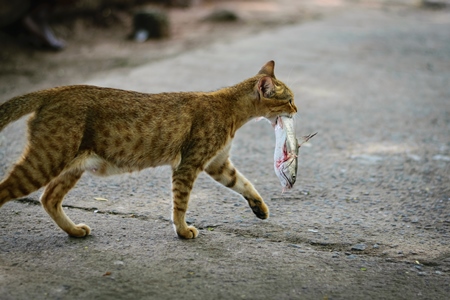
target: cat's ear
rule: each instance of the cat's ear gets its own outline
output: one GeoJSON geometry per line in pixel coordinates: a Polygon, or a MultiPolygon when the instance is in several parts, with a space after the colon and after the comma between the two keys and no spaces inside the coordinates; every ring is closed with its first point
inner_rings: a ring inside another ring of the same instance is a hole
{"type": "Polygon", "coordinates": [[[264,76],[266,77],[262,77],[258,82],[258,89],[259,93],[263,95],[266,98],[270,98],[274,92],[275,86],[272,78],[268,76],[264,76]]]}
{"type": "Polygon", "coordinates": [[[261,69],[258,74],[267,75],[272,77],[275,78],[274,71],[275,63],[272,59],[271,61],[267,62],[261,69]]]}

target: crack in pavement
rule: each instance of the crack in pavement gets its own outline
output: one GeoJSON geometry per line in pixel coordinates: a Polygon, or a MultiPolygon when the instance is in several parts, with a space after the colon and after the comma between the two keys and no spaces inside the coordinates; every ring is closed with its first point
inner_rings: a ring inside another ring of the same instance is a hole
{"type": "MultiPolygon", "coordinates": [[[[260,232],[254,232],[249,230],[234,228],[229,228],[219,225],[206,225],[200,226],[194,222],[189,222],[187,223],[197,225],[199,230],[206,230],[211,227],[217,228],[220,227],[223,232],[233,233],[239,236],[247,238],[262,238],[271,242],[282,242],[289,243],[293,245],[298,244],[307,244],[321,251],[344,251],[353,252],[351,253],[361,255],[365,254],[373,256],[373,251],[352,251],[348,249],[353,243],[318,242],[314,241],[310,239],[297,236],[293,237],[282,237],[278,236],[272,237],[262,237],[260,232]]],[[[154,220],[158,219],[165,222],[171,223],[173,221],[163,216],[159,216],[155,219],[143,214],[119,212],[115,210],[101,210],[95,207],[85,207],[63,204],[62,207],[66,208],[82,210],[83,211],[94,212],[100,214],[105,214],[118,215],[123,217],[139,219],[140,220],[154,220]]],[[[41,206],[41,202],[38,200],[30,198],[17,199],[18,202],[41,206]]]]}
{"type": "MultiPolygon", "coordinates": [[[[417,264],[417,260],[411,255],[406,255],[402,257],[395,257],[386,255],[383,250],[394,247],[392,245],[380,244],[378,249],[369,249],[361,251],[357,250],[351,250],[353,243],[345,243],[331,242],[315,241],[311,239],[299,236],[290,237],[282,236],[264,236],[260,231],[256,232],[249,230],[237,228],[233,228],[217,224],[213,225],[207,225],[195,224],[195,222],[187,222],[192,225],[197,225],[198,230],[211,230],[208,228],[220,228],[218,231],[235,234],[237,236],[245,238],[253,238],[264,239],[265,241],[277,243],[286,243],[290,247],[302,249],[302,247],[298,244],[309,245],[312,251],[329,252],[342,252],[345,256],[354,255],[361,257],[367,256],[369,257],[384,258],[386,262],[395,263],[417,264]]],[[[63,204],[63,208],[77,209],[82,211],[93,212],[99,214],[104,214],[117,215],[126,218],[132,218],[145,221],[154,220],[158,220],[172,224],[172,220],[161,215],[155,217],[151,217],[147,215],[135,213],[121,212],[114,210],[100,210],[95,207],[85,207],[63,204]]],[[[421,259],[420,264],[426,266],[434,267],[442,265],[444,261],[450,257],[450,252],[439,257],[433,258],[427,260],[421,259]]],[[[22,198],[16,200],[16,202],[41,206],[41,201],[30,198],[22,198]]]]}

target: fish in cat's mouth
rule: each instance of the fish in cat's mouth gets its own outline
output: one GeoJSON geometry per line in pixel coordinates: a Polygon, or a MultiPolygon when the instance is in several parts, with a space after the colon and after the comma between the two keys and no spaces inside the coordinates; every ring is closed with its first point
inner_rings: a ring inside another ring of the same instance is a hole
{"type": "Polygon", "coordinates": [[[298,161],[298,154],[300,146],[316,135],[318,132],[302,137],[303,142],[299,143],[296,137],[294,120],[292,116],[280,116],[275,119],[274,130],[275,130],[276,142],[274,156],[274,170],[279,179],[284,191],[293,187],[294,183],[296,182],[298,161]]]}
{"type": "Polygon", "coordinates": [[[277,124],[280,117],[287,117],[292,118],[295,116],[290,114],[289,114],[287,115],[280,115],[270,118],[266,117],[266,118],[271,124],[274,129],[277,124]]]}

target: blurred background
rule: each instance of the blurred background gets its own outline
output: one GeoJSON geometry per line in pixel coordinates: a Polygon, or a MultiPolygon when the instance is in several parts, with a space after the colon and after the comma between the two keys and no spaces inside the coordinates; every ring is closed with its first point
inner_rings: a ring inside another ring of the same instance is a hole
{"type": "Polygon", "coordinates": [[[0,0],[0,92],[3,100],[18,94],[38,89],[83,82],[94,73],[120,68],[129,69],[149,61],[171,56],[184,51],[219,41],[224,42],[240,37],[253,34],[269,28],[313,20],[330,14],[357,6],[379,7],[389,9],[398,6],[412,6],[427,9],[438,9],[448,7],[448,0],[241,0],[57,0],[18,0],[14,1],[0,0]]]}

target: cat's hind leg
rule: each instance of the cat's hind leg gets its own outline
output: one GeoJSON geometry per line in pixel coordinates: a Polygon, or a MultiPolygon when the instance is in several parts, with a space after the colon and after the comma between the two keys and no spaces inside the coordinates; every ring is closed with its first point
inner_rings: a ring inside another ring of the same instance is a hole
{"type": "Polygon", "coordinates": [[[9,174],[0,184],[0,207],[8,201],[20,198],[26,196],[44,186],[48,184],[53,177],[57,175],[63,170],[64,166],[63,163],[59,166],[50,167],[44,163],[45,159],[39,151],[29,147],[25,151],[21,158],[13,167],[9,174]]]}
{"type": "Polygon", "coordinates": [[[261,219],[265,219],[269,217],[269,210],[262,198],[251,183],[235,168],[227,156],[223,155],[219,155],[209,164],[205,170],[212,178],[227,187],[240,194],[246,199],[250,207],[256,216],[261,219]]]}
{"type": "Polygon", "coordinates": [[[65,213],[62,207],[62,202],[65,195],[77,182],[83,173],[83,170],[69,170],[61,174],[49,183],[41,197],[41,202],[47,212],[59,227],[69,235],[75,237],[83,237],[90,234],[91,228],[84,224],[75,225],[65,213]]]}

